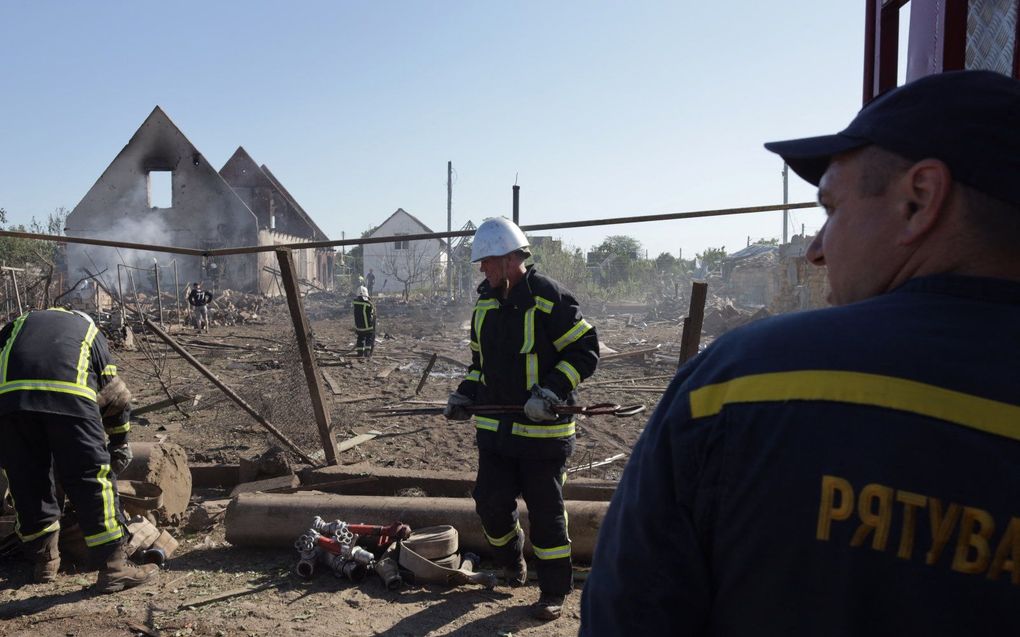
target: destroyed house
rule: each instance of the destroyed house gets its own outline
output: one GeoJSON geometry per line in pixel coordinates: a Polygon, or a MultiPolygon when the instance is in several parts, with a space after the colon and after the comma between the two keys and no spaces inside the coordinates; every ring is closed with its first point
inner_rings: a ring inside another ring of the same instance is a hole
{"type": "MultiPolygon", "coordinates": [[[[242,147],[218,172],[157,105],[67,218],[65,233],[72,236],[210,250],[220,248],[275,245],[328,239],[267,168],[256,164],[242,147]]],[[[279,285],[272,285],[278,265],[273,252],[206,258],[158,252],[127,251],[72,243],[67,250],[67,275],[72,281],[91,271],[111,286],[117,279],[121,266],[151,270],[156,263],[162,268],[175,266],[181,282],[205,281],[208,287],[274,294],[282,293],[279,285]]],[[[305,249],[292,252],[297,276],[313,287],[332,288],[332,250],[305,249]]],[[[147,289],[152,279],[140,276],[132,284],[147,289]]]]}

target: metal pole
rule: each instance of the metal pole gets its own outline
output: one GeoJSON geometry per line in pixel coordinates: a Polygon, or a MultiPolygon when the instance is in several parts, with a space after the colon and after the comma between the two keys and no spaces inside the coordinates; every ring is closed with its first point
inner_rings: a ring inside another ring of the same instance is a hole
{"type": "Polygon", "coordinates": [[[514,184],[512,188],[513,190],[513,203],[512,212],[513,222],[517,225],[519,225],[519,197],[520,189],[519,185],[514,184]]]}
{"type": "Polygon", "coordinates": [[[314,338],[309,327],[300,296],[297,279],[290,250],[283,249],[276,251],[297,341],[307,382],[312,406],[328,465],[339,465],[337,444],[331,432],[330,414],[325,404],[321,377],[317,368],[314,351],[314,338]]]}
{"type": "Polygon", "coordinates": [[[164,325],[163,314],[163,306],[161,296],[158,261],[154,258],[154,265],[155,281],[157,305],[159,314],[159,321],[160,325],[164,325]]]}
{"type": "MultiPolygon", "coordinates": [[[[788,204],[788,165],[784,161],[783,174],[783,201],[784,205],[788,204]]],[[[783,214],[783,225],[782,242],[784,245],[788,243],[788,222],[789,210],[784,207],[783,214]]]]}
{"type": "Polygon", "coordinates": [[[23,313],[23,309],[19,291],[16,277],[16,273],[14,270],[10,270],[10,273],[13,286],[17,303],[19,317],[23,313]]]}
{"type": "Polygon", "coordinates": [[[125,305],[121,272],[122,264],[118,263],[117,268],[118,297],[120,305],[121,325],[126,325],[126,310],[125,305]]]}
{"type": "Polygon", "coordinates": [[[182,320],[180,300],[180,292],[178,271],[178,267],[176,259],[173,260],[174,279],[175,299],[175,303],[177,315],[177,323],[182,325],[182,320]]]}
{"type": "MultiPolygon", "coordinates": [[[[447,232],[452,232],[452,161],[448,161],[447,206],[447,232]]],[[[446,276],[447,298],[452,298],[452,255],[451,242],[448,238],[446,241],[446,253],[447,257],[446,270],[446,276]]]]}

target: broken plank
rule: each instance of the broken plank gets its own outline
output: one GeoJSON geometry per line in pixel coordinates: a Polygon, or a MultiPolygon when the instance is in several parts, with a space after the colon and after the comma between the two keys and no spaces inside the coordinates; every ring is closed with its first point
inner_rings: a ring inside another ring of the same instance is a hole
{"type": "Polygon", "coordinates": [[[349,405],[352,403],[360,403],[363,401],[374,401],[378,399],[385,399],[386,395],[379,393],[370,393],[372,394],[354,396],[353,399],[345,399],[338,401],[334,401],[334,404],[339,405],[349,405]]]}
{"type": "Polygon", "coordinates": [[[193,398],[193,396],[187,395],[176,395],[171,398],[162,400],[142,406],[136,409],[131,409],[131,415],[136,416],[170,407],[193,398]]]}
{"type": "Polygon", "coordinates": [[[343,393],[342,388],[339,383],[328,371],[324,370],[320,370],[322,376],[326,382],[329,387],[331,391],[334,395],[340,395],[343,393]]]}
{"type": "Polygon", "coordinates": [[[223,600],[245,595],[260,592],[276,586],[275,583],[269,583],[256,586],[233,589],[223,592],[196,598],[183,602],[178,606],[178,610],[183,610],[203,606],[223,600]]]}
{"type": "Polygon", "coordinates": [[[378,432],[374,431],[364,434],[359,434],[351,438],[339,442],[339,451],[342,452],[350,449],[363,443],[373,439],[380,434],[378,432]]]}
{"type": "Polygon", "coordinates": [[[641,356],[659,351],[659,346],[654,347],[644,348],[635,350],[606,355],[599,358],[599,362],[605,362],[616,359],[623,358],[641,356]]]}
{"type": "Polygon", "coordinates": [[[388,377],[391,373],[399,368],[399,364],[395,364],[388,366],[376,374],[375,379],[384,379],[388,377]]]}

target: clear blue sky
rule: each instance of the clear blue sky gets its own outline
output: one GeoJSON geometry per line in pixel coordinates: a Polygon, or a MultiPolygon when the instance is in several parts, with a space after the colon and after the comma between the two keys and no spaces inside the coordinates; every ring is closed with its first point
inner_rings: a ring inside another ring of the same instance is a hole
{"type": "MultiPolygon", "coordinates": [[[[22,2],[0,1],[0,203],[15,224],[75,206],[158,103],[206,157],[220,167],[240,144],[259,162],[267,164],[330,237],[356,236],[401,206],[438,231],[446,228],[446,161],[454,162],[454,226],[509,211],[515,174],[522,188],[522,224],[781,203],[781,161],[761,148],[764,141],[833,132],[843,128],[860,106],[865,5],[863,1],[815,2],[680,2],[487,1],[401,2],[22,2]]],[[[718,219],[618,226],[553,233],[584,249],[615,233],[637,237],[653,257],[664,250],[689,257],[709,246],[744,247],[746,239],[781,235],[781,212],[718,219]]],[[[815,190],[790,173],[790,201],[814,201],[815,190]]],[[[794,226],[819,227],[821,211],[794,212],[794,226]]]]}

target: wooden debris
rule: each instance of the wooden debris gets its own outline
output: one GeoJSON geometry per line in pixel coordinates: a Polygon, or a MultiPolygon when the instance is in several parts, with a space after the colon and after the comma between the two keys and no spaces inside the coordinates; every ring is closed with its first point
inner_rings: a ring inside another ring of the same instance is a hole
{"type": "Polygon", "coordinates": [[[424,371],[415,391],[415,395],[419,395],[426,382],[433,367],[438,357],[438,354],[433,353],[424,371]]]}
{"type": "Polygon", "coordinates": [[[324,370],[320,370],[323,377],[329,387],[331,391],[334,395],[342,395],[343,391],[342,387],[339,383],[328,371],[324,370]]]}
{"type": "Polygon", "coordinates": [[[600,461],[587,463],[573,467],[567,469],[567,473],[572,473],[589,469],[610,464],[625,457],[626,453],[620,453],[600,461]]]}
{"type": "Polygon", "coordinates": [[[600,357],[599,362],[602,363],[623,358],[631,357],[642,356],[656,352],[659,348],[657,344],[656,346],[629,351],[606,355],[600,357]]]}
{"type": "Polygon", "coordinates": [[[178,606],[178,610],[192,609],[227,599],[260,592],[275,587],[275,583],[267,583],[258,586],[239,588],[226,591],[192,599],[184,602],[178,606]]]}
{"type": "Polygon", "coordinates": [[[300,479],[295,475],[292,474],[287,476],[282,476],[260,480],[239,484],[231,491],[230,496],[232,498],[242,493],[265,492],[283,488],[292,488],[300,485],[300,479]]]}
{"type": "Polygon", "coordinates": [[[197,396],[193,396],[185,394],[176,395],[171,398],[162,400],[131,410],[131,415],[136,416],[170,407],[195,398],[197,404],[197,396]]]}
{"type": "Polygon", "coordinates": [[[377,373],[375,379],[384,379],[388,377],[391,373],[399,368],[399,364],[394,364],[388,366],[377,373]]]}
{"type": "Polygon", "coordinates": [[[371,400],[386,398],[384,394],[373,394],[371,395],[361,396],[350,398],[343,399],[339,400],[333,400],[334,404],[348,404],[371,400]]]}
{"type": "Polygon", "coordinates": [[[352,438],[340,441],[339,446],[339,451],[343,452],[363,443],[373,439],[382,433],[375,430],[367,433],[357,435],[352,438]]]}

